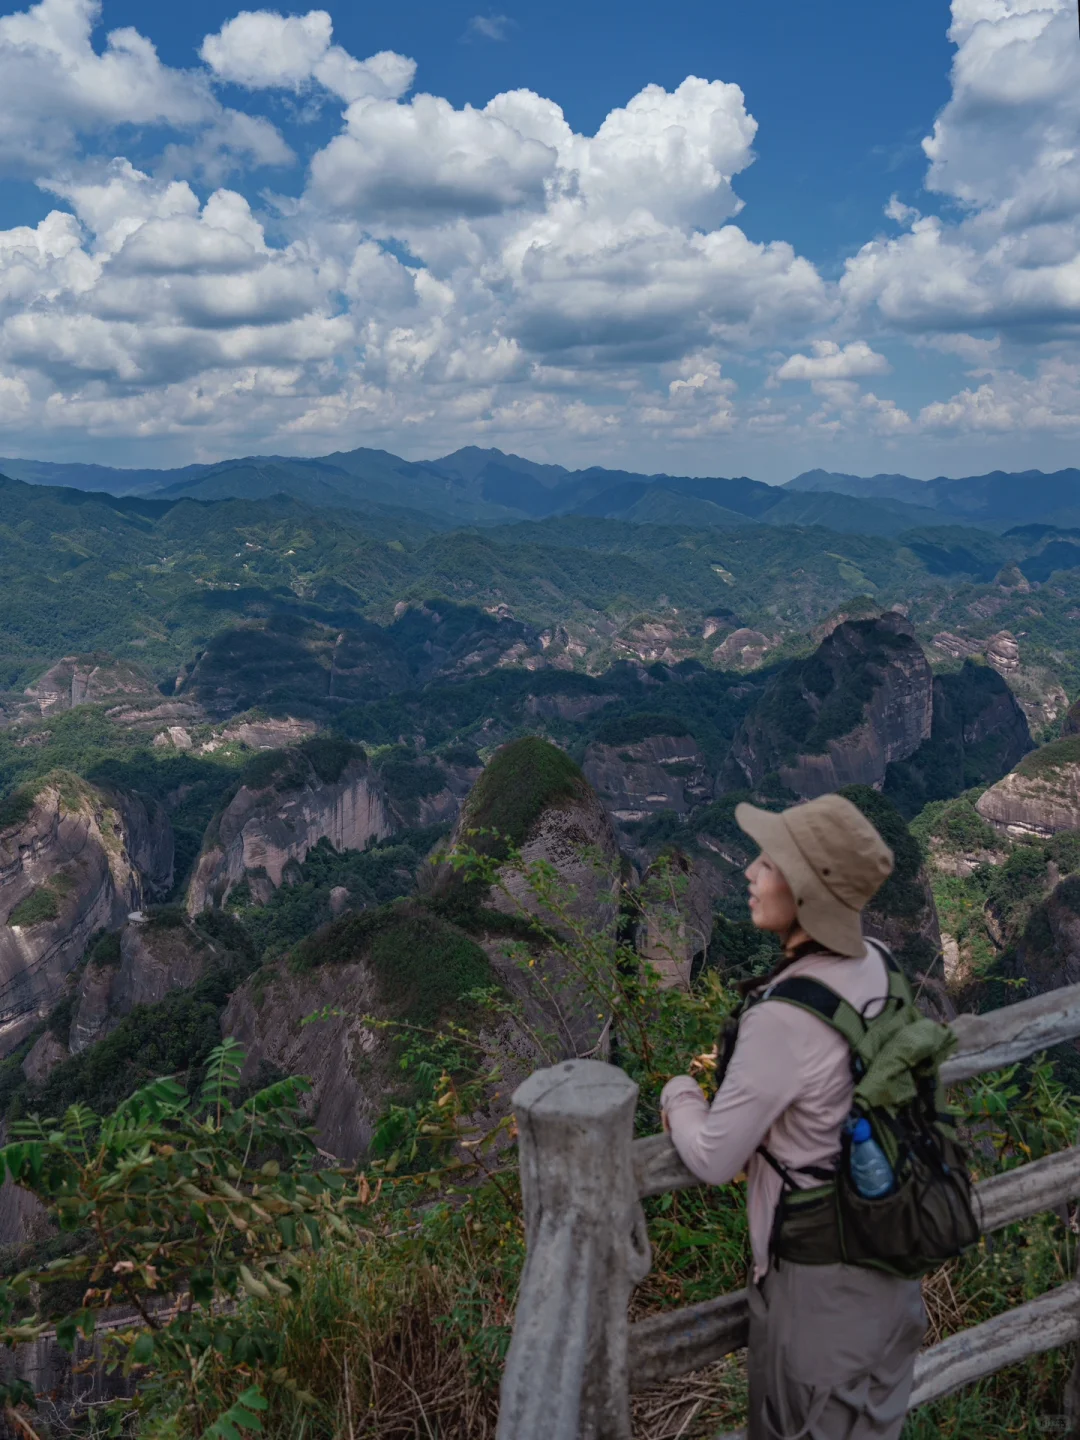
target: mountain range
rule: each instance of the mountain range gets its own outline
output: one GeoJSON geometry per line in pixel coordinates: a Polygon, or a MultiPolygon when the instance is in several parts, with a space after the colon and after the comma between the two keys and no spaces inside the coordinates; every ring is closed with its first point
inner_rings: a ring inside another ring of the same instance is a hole
{"type": "Polygon", "coordinates": [[[1080,470],[1007,472],[923,481],[895,473],[864,477],[818,470],[802,473],[781,487],[742,477],[693,477],[639,473],[595,467],[574,471],[490,449],[466,447],[433,460],[407,461],[386,451],[364,448],[317,457],[251,456],[171,470],[121,469],[78,463],[65,464],[12,458],[0,458],[0,474],[29,483],[165,500],[267,499],[282,494],[309,505],[442,529],[567,515],[628,521],[632,523],[727,527],[758,523],[783,526],[822,526],[837,532],[893,536],[919,527],[957,524],[1002,533],[1018,525],[1038,524],[1068,529],[1080,527],[1080,470]]]}

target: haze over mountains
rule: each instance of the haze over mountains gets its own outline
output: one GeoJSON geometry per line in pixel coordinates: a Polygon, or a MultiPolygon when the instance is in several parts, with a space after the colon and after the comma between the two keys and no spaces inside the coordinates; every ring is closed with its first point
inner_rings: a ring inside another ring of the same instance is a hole
{"type": "Polygon", "coordinates": [[[388,452],[364,448],[312,458],[253,456],[171,470],[128,469],[0,458],[0,473],[25,482],[165,500],[265,499],[284,494],[311,506],[387,516],[409,512],[438,528],[574,515],[650,524],[734,526],[757,522],[773,525],[820,525],[840,532],[894,536],[917,527],[959,524],[1000,532],[1025,523],[1080,528],[1080,468],[1046,474],[1037,470],[922,481],[894,473],[861,477],[813,469],[775,487],[746,477],[703,478],[629,472],[596,467],[575,471],[491,449],[467,447],[433,460],[410,462],[388,452]]]}

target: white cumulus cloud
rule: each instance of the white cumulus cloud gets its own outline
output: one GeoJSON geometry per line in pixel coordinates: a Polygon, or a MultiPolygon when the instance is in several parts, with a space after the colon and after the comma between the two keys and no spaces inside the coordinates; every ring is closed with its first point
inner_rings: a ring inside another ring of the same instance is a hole
{"type": "Polygon", "coordinates": [[[813,354],[809,356],[801,353],[790,356],[776,371],[776,379],[811,381],[848,380],[889,373],[891,367],[886,357],[876,352],[864,341],[854,341],[842,347],[834,341],[819,340],[812,343],[813,354]]]}
{"type": "Polygon", "coordinates": [[[411,88],[416,64],[406,57],[386,50],[360,62],[332,42],[332,20],[327,11],[315,10],[302,15],[285,15],[270,11],[243,11],[225,23],[219,31],[204,38],[199,54],[218,78],[252,89],[281,88],[297,91],[314,81],[349,103],[362,98],[396,98],[411,88]]]}

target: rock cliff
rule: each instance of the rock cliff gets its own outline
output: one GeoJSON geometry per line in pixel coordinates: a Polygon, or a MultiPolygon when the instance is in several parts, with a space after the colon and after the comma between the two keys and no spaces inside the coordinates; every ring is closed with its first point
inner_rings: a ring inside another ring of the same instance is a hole
{"type": "Polygon", "coordinates": [[[1016,967],[1037,994],[1080,981],[1080,874],[1071,874],[1057,883],[1050,894],[1034,911],[1017,946],[1016,967]]]}
{"type": "Polygon", "coordinates": [[[1006,681],[996,670],[968,659],[958,672],[936,675],[933,686],[933,712],[931,734],[908,759],[892,763],[887,771],[884,790],[907,816],[914,816],[927,802],[951,798],[970,788],[996,782],[1034,748],[1025,713],[1006,681]]]}
{"type": "Polygon", "coordinates": [[[808,659],[789,662],[777,675],[736,733],[725,775],[730,788],[760,785],[769,774],[806,799],[855,783],[881,786],[889,763],[909,757],[931,733],[933,682],[932,672],[904,616],[889,611],[881,617],[839,624],[808,659]]]}
{"type": "Polygon", "coordinates": [[[586,751],[583,763],[584,774],[612,819],[621,826],[641,821],[660,811],[668,810],[683,815],[695,804],[711,797],[712,783],[704,757],[691,735],[655,734],[624,744],[592,743],[586,751]]]}
{"type": "MultiPolygon", "coordinates": [[[[553,866],[565,888],[575,891],[575,912],[598,928],[609,922],[614,913],[613,873],[618,872],[618,845],[606,811],[580,769],[557,746],[534,735],[510,743],[497,752],[465,801],[452,843],[463,843],[493,854],[505,854],[505,843],[518,848],[525,867],[537,862],[553,866]],[[469,831],[497,832],[500,840],[492,834],[470,837],[469,831]]],[[[519,871],[506,866],[501,876],[508,894],[493,888],[488,901],[495,909],[543,914],[519,871]]]]}
{"type": "Polygon", "coordinates": [[[91,655],[65,657],[53,665],[25,691],[28,700],[38,708],[40,715],[46,716],[84,704],[160,697],[149,675],[133,664],[104,653],[91,655]]]}
{"type": "Polygon", "coordinates": [[[1051,836],[1061,831],[1080,829],[1080,735],[1070,735],[1039,748],[1026,757],[1007,775],[979,798],[976,808],[981,816],[1002,833],[1013,835],[1051,836]]]}
{"type": "Polygon", "coordinates": [[[64,772],[58,772],[32,793],[20,792],[4,803],[9,821],[0,830],[0,1016],[7,1025],[0,1032],[0,1044],[19,1018],[50,1004],[59,993],[64,977],[80,960],[93,933],[120,928],[129,913],[172,883],[172,835],[167,819],[157,806],[147,806],[135,796],[107,794],[64,772]]]}
{"type": "Polygon", "coordinates": [[[384,792],[359,748],[317,738],[293,749],[263,755],[208,832],[187,893],[187,907],[190,914],[221,905],[235,887],[246,879],[255,898],[265,900],[282,882],[287,866],[301,862],[319,840],[325,838],[337,849],[363,849],[370,839],[387,837],[391,829],[384,792]]]}
{"type": "Polygon", "coordinates": [[[213,960],[214,943],[177,913],[164,912],[147,920],[129,921],[117,935],[94,948],[75,992],[68,1042],[69,1053],[76,1054],[107,1035],[135,1006],[156,1003],[172,990],[192,986],[213,960]]]}

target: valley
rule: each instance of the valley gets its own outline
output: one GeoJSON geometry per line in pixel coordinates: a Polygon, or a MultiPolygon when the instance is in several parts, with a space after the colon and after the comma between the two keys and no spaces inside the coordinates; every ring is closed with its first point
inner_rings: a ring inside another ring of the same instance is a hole
{"type": "MultiPolygon", "coordinates": [[[[1062,477],[1047,477],[1049,519],[1015,528],[1005,483],[938,485],[864,501],[851,477],[800,477],[788,487],[545,469],[490,451],[411,468],[389,456],[321,462],[218,466],[172,478],[136,474],[124,493],[50,483],[56,478],[124,489],[115,471],[56,475],[46,466],[0,487],[0,1122],[9,1136],[29,1119],[83,1105],[103,1115],[161,1076],[195,1096],[223,1039],[242,1045],[241,1096],[308,1077],[301,1110],[323,1164],[409,1175],[421,1160],[393,1158],[450,1084],[470,1096],[455,1125],[500,1135],[514,1086],[536,1067],[570,1055],[621,1058],[630,1030],[598,1004],[569,941],[647,958],[657,989],[648,1003],[708,1044],[718,994],[773,965],[776,945],[750,926],[742,872],[753,852],[732,814],[743,798],[775,809],[837,789],[871,816],[898,864],[866,915],[867,930],[891,946],[930,1016],[946,1020],[1080,980],[1080,556],[1062,477]]],[[[8,1181],[0,1190],[0,1245],[23,1262],[60,1243],[41,1209],[8,1181]]],[[[1068,1045],[1052,1056],[1054,1083],[1080,1095],[1080,1059],[1068,1045]]]]}

